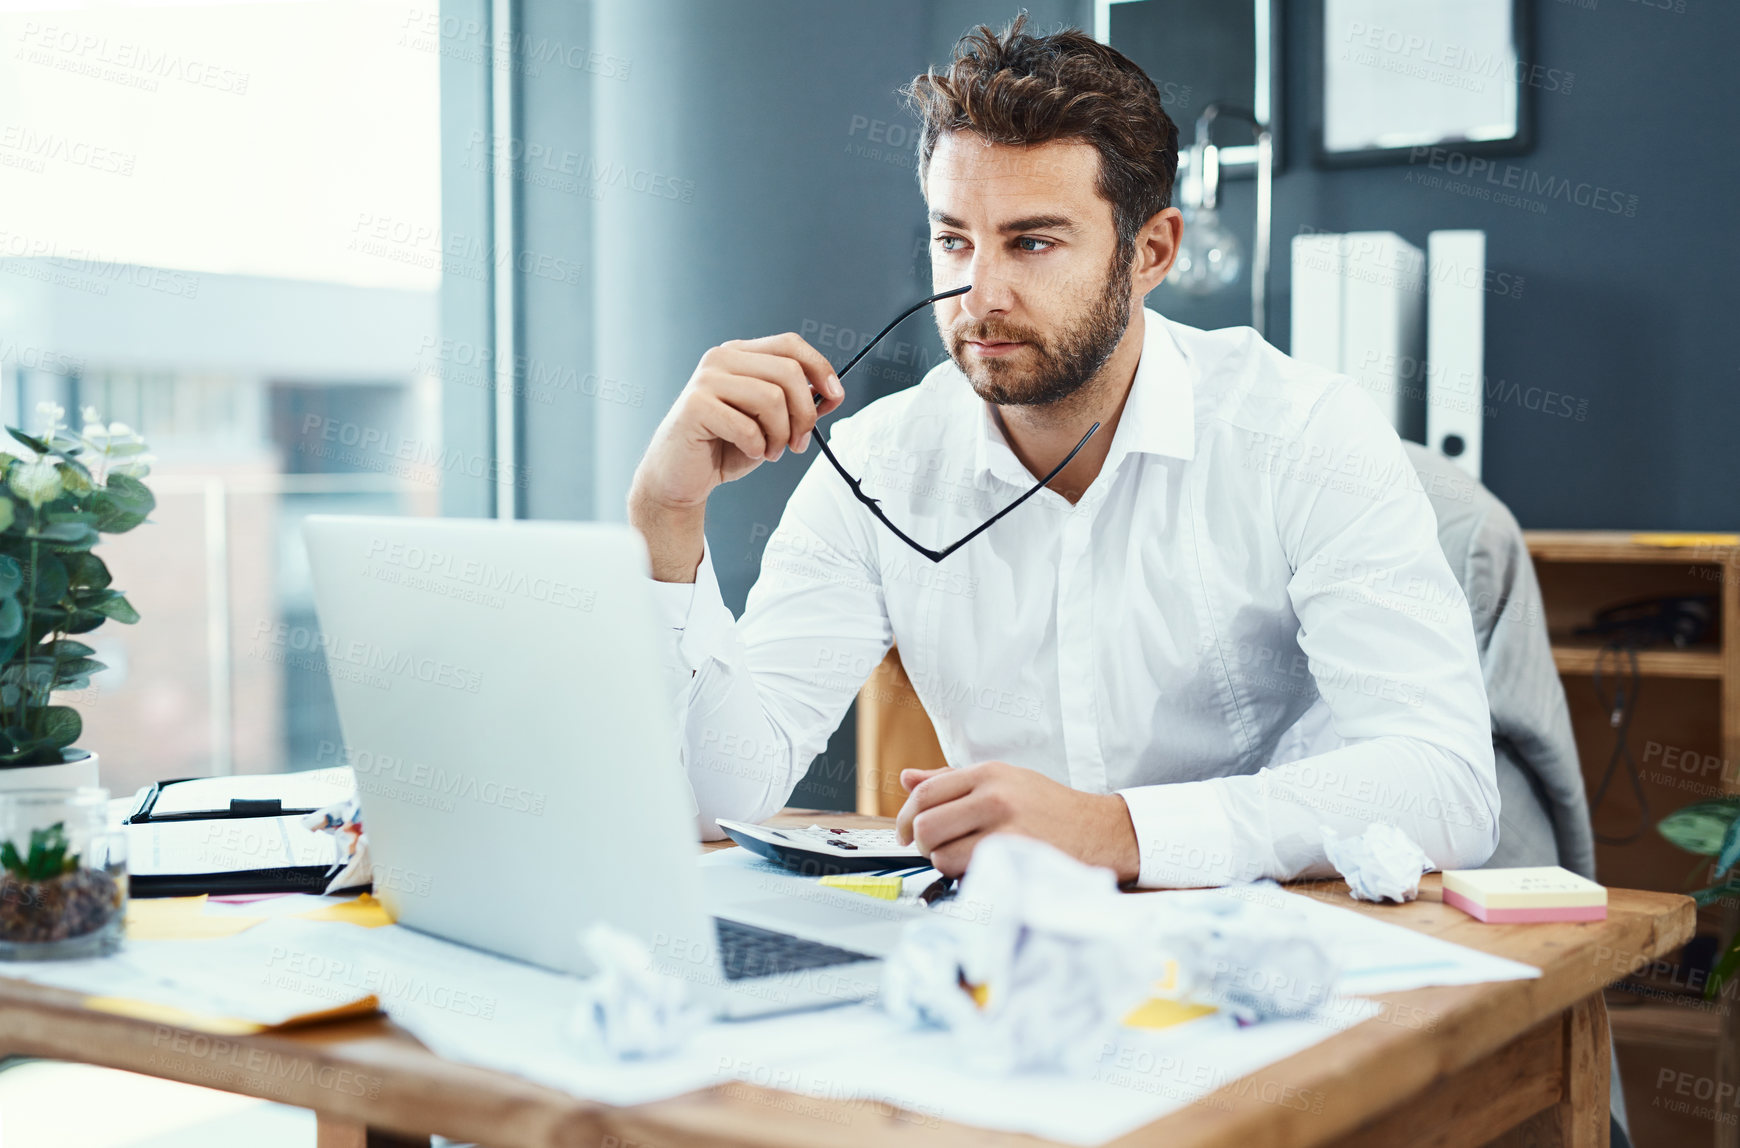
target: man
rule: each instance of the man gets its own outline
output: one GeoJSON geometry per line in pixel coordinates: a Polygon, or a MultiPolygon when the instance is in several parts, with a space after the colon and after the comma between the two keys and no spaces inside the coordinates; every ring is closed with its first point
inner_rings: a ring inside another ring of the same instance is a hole
{"type": "Polygon", "coordinates": [[[723,607],[706,552],[702,521],[709,492],[789,450],[803,453],[844,392],[826,359],[794,334],[728,342],[708,351],[647,449],[630,492],[630,520],[645,536],[667,618],[685,756],[704,836],[719,836],[714,817],[758,820],[780,808],[891,643],[896,643],[952,768],[904,771],[899,831],[947,874],[964,872],[977,841],[997,830],[1031,835],[1146,887],[1327,874],[1322,828],[1352,835],[1378,820],[1401,826],[1441,868],[1479,865],[1495,848],[1498,806],[1489,715],[1467,604],[1439,549],[1433,512],[1395,433],[1351,381],[1289,360],[1247,329],[1198,332],[1141,307],[1177,256],[1183,221],[1170,204],[1178,137],[1153,84],[1129,59],[1077,31],[1032,38],[1019,18],[1000,35],[984,27],[960,42],[948,72],[917,77],[906,92],[922,119],[919,178],[929,212],[934,289],[971,288],[934,306],[950,362],[827,431],[834,454],[897,528],[934,550],[965,536],[1046,476],[1099,424],[1048,487],[938,564],[907,546],[829,466],[812,465],[786,507],[741,621],[723,607]]]}

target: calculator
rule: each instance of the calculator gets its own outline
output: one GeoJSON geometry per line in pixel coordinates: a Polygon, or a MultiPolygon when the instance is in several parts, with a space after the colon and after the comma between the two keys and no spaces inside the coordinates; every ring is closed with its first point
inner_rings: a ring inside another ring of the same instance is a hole
{"type": "Polygon", "coordinates": [[[776,827],[719,819],[715,822],[741,847],[807,876],[897,869],[929,864],[925,857],[912,845],[900,845],[893,829],[842,829],[813,825],[807,828],[776,827]]]}

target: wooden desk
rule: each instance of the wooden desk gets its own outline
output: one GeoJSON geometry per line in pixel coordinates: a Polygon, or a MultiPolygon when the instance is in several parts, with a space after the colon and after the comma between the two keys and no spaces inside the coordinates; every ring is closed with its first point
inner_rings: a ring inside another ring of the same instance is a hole
{"type": "MultiPolygon", "coordinates": [[[[1418,903],[1383,909],[1352,902],[1339,881],[1294,886],[1301,892],[1542,968],[1541,979],[1385,994],[1386,1012],[1117,1141],[1121,1145],[1276,1148],[1331,1144],[1375,1148],[1503,1143],[1588,1146],[1607,1144],[1609,1060],[1602,988],[1635,967],[1683,944],[1694,928],[1693,902],[1679,895],[1613,890],[1605,923],[1488,926],[1439,903],[1436,876],[1429,876],[1418,903]]],[[[73,993],[0,979],[0,1052],[103,1065],[308,1107],[319,1113],[320,1148],[421,1144],[431,1132],[499,1148],[590,1148],[688,1145],[881,1146],[897,1136],[903,1145],[1036,1146],[1034,1138],[902,1118],[883,1105],[798,1099],[739,1082],[635,1108],[616,1108],[579,1099],[504,1074],[443,1061],[383,1017],[304,1030],[227,1039],[88,1010],[73,993]]],[[[882,824],[878,818],[801,812],[784,815],[798,823],[882,824]]]]}

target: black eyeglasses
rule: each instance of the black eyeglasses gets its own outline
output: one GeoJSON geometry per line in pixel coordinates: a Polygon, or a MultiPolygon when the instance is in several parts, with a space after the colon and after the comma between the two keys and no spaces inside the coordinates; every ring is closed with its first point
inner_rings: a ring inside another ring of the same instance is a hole
{"type": "MultiPolygon", "coordinates": [[[[863,493],[861,481],[848,473],[817,430],[815,440],[829,462],[845,481],[854,496],[868,508],[870,512],[900,540],[934,562],[939,562],[978,536],[1049,484],[1074,458],[1101,425],[1096,421],[1078,443],[1057,466],[1033,487],[989,519],[949,546],[938,550],[921,545],[892,522],[880,507],[879,500],[863,493]]],[[[963,294],[971,290],[970,284],[928,297],[904,311],[854,355],[836,374],[841,380],[883,338],[902,322],[920,309],[943,299],[963,294]]],[[[823,396],[816,394],[815,401],[819,406],[823,396]]]]}

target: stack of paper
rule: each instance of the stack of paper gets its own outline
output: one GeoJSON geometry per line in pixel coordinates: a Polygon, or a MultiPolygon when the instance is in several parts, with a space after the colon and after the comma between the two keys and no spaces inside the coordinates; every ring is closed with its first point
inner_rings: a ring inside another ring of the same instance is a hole
{"type": "Polygon", "coordinates": [[[1594,921],[1606,919],[1607,892],[1604,887],[1558,866],[1542,867],[1452,871],[1443,872],[1443,901],[1483,921],[1491,923],[1594,921]]]}

